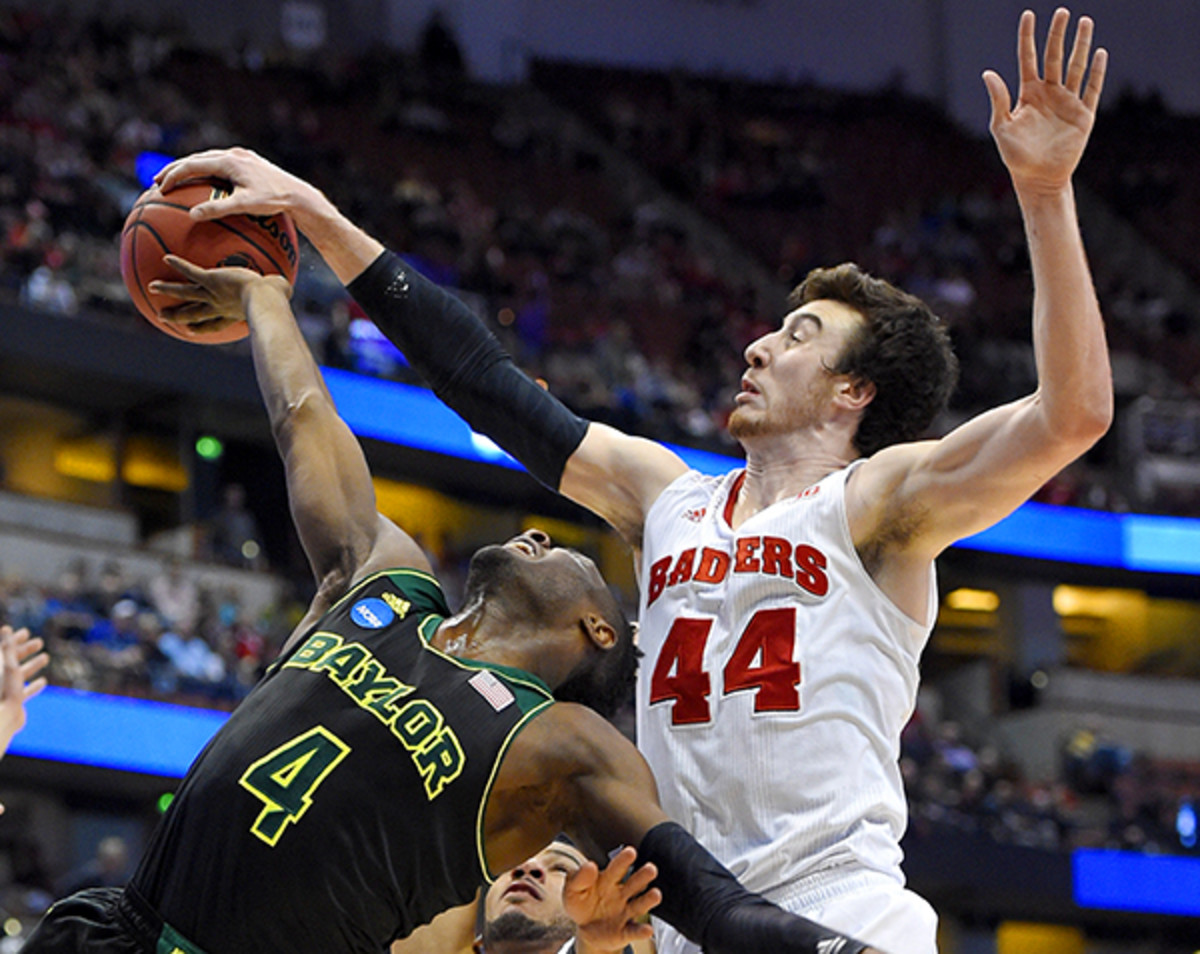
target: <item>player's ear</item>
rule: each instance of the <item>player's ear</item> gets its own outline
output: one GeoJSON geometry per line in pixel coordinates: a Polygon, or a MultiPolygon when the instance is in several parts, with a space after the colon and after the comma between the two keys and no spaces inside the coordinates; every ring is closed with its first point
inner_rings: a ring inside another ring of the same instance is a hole
{"type": "Polygon", "coordinates": [[[876,394],[876,387],[874,383],[864,378],[860,378],[844,375],[837,385],[836,394],[836,400],[849,410],[860,410],[865,408],[874,398],[876,394]]]}
{"type": "Polygon", "coordinates": [[[617,643],[617,633],[615,628],[597,612],[588,612],[580,619],[580,624],[593,644],[604,650],[612,649],[617,643]]]}

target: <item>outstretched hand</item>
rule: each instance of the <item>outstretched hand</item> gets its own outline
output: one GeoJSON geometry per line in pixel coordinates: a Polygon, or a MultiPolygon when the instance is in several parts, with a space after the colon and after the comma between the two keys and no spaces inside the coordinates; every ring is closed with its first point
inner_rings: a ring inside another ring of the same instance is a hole
{"type": "Polygon", "coordinates": [[[289,299],[292,289],[286,279],[277,275],[264,276],[250,269],[229,266],[205,269],[177,256],[166,255],[164,261],[188,280],[177,282],[155,281],[150,284],[150,291],[179,299],[181,303],[160,309],[160,317],[164,320],[186,326],[193,332],[203,334],[221,330],[246,318],[248,292],[259,285],[272,287],[289,299]]]}
{"type": "Polygon", "coordinates": [[[636,859],[636,849],[626,846],[612,858],[602,871],[591,861],[587,862],[566,881],[563,891],[563,905],[566,912],[577,924],[577,950],[582,954],[600,954],[604,952],[619,952],[634,941],[648,939],[653,934],[650,925],[637,922],[661,901],[661,891],[650,886],[657,874],[654,864],[646,864],[629,874],[636,859]]]}
{"type": "Polygon", "coordinates": [[[1021,15],[1018,34],[1019,88],[1015,109],[1005,81],[992,69],[982,75],[991,101],[990,130],[1018,191],[1051,192],[1066,187],[1081,157],[1093,126],[1107,67],[1107,50],[1098,49],[1091,55],[1094,22],[1086,16],[1079,19],[1069,60],[1064,64],[1065,39],[1071,14],[1060,6],[1053,15],[1046,40],[1043,66],[1040,74],[1035,39],[1035,15],[1028,9],[1021,15]]]}
{"type": "Polygon", "coordinates": [[[0,685],[2,692],[0,699],[0,755],[4,752],[15,735],[26,723],[25,703],[43,690],[48,682],[37,674],[48,665],[49,658],[43,651],[43,640],[38,637],[31,637],[27,629],[14,630],[10,625],[2,625],[0,630],[0,685]]]}

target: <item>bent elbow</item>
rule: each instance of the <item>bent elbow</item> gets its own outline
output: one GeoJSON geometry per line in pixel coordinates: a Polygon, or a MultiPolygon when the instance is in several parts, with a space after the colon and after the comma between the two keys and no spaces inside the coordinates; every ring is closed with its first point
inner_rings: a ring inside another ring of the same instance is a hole
{"type": "Polygon", "coordinates": [[[1065,420],[1060,421],[1055,430],[1057,440],[1074,448],[1077,455],[1085,452],[1101,440],[1111,427],[1114,419],[1113,401],[1110,394],[1107,399],[1077,407],[1065,420]]]}

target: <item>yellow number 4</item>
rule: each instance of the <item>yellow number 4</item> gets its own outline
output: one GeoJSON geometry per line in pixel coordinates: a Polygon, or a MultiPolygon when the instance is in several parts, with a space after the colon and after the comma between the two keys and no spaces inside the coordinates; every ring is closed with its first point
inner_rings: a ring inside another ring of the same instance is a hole
{"type": "Polygon", "coordinates": [[[274,846],[288,825],[299,820],[312,804],[312,794],[328,775],[351,751],[350,747],[322,726],[316,727],[280,746],[250,765],[238,783],[264,802],[264,806],[251,828],[254,835],[269,845],[274,846]]]}

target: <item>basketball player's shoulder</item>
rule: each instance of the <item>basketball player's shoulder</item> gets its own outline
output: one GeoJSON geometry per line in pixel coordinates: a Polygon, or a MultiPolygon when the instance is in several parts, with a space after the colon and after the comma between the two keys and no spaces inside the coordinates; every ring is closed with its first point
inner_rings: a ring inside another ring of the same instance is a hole
{"type": "Polygon", "coordinates": [[[693,499],[708,499],[720,488],[730,483],[739,471],[728,474],[713,475],[692,469],[682,474],[670,483],[662,492],[656,502],[670,504],[693,499]]]}

